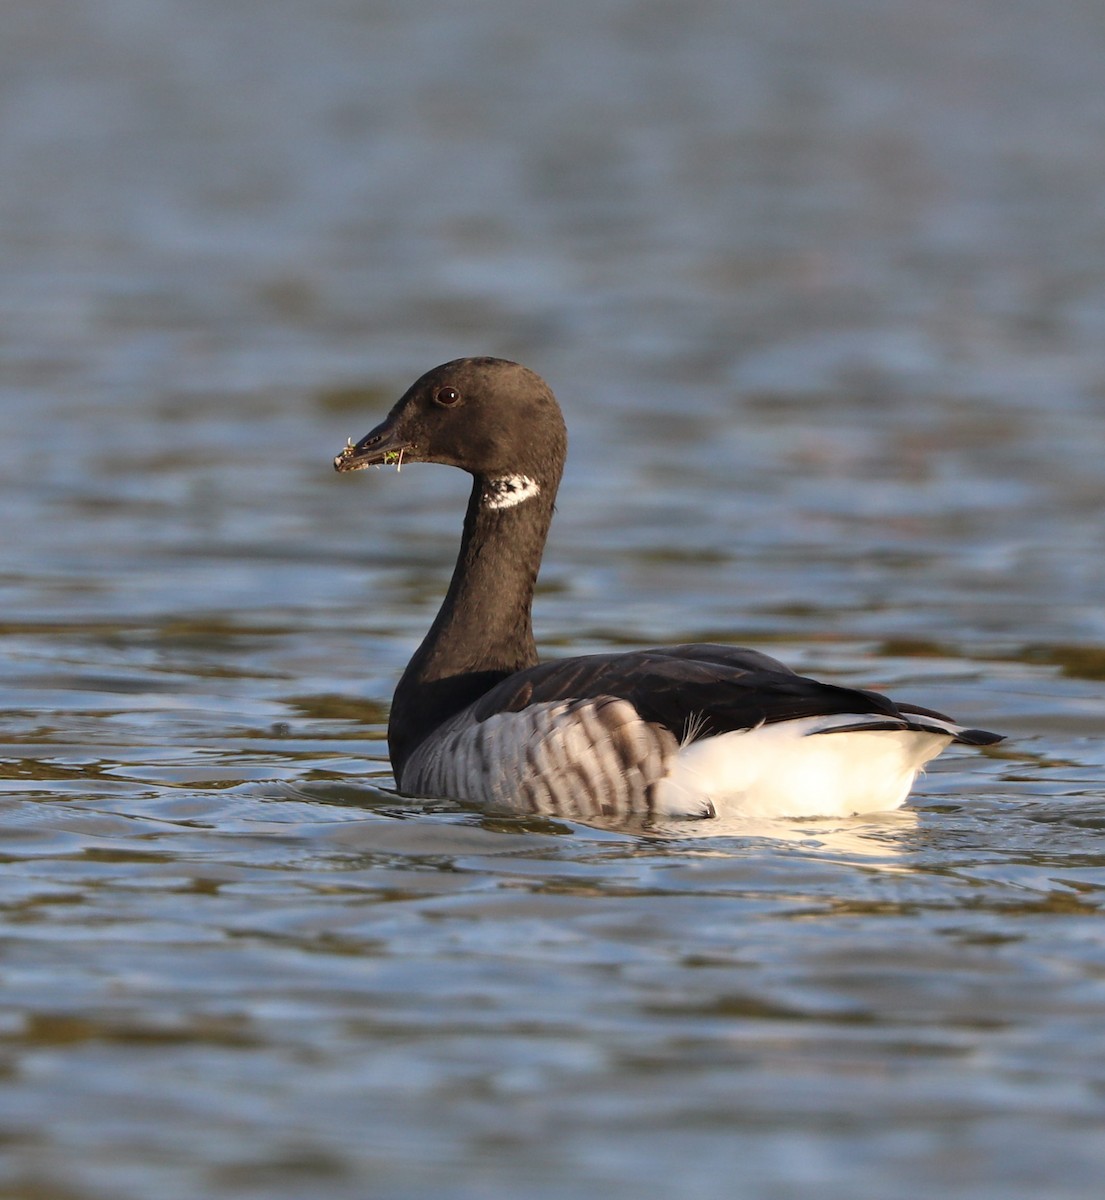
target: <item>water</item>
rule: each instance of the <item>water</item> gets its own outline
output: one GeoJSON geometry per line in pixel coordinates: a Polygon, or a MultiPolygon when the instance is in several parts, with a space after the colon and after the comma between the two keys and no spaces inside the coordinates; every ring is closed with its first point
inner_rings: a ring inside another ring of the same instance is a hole
{"type": "Polygon", "coordinates": [[[1105,1163],[1105,813],[1103,564],[1105,23],[1092,2],[938,3],[396,4],[40,0],[7,5],[0,47],[0,443],[2,866],[0,873],[0,1194],[21,1198],[702,1197],[1096,1197],[1105,1163]],[[429,365],[468,352],[515,356],[549,377],[565,405],[573,448],[538,596],[537,634],[549,654],[702,638],[751,643],[830,679],[879,687],[1010,736],[992,753],[947,753],[920,784],[910,809],[876,819],[636,835],[549,822],[510,821],[394,795],[382,740],[393,682],[441,601],[467,483],[443,468],[335,477],[329,461],[429,365]]]}

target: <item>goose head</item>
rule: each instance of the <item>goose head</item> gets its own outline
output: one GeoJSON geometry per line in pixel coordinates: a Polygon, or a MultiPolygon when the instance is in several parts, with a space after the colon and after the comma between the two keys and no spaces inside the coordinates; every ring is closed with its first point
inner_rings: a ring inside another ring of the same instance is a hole
{"type": "Polygon", "coordinates": [[[455,466],[485,481],[530,480],[547,489],[558,484],[566,451],[566,432],[560,409],[548,385],[535,373],[515,362],[496,358],[482,357],[455,360],[438,366],[420,377],[395,405],[384,421],[357,442],[351,443],[333,460],[336,471],[347,472],[380,465],[425,462],[455,466]]]}

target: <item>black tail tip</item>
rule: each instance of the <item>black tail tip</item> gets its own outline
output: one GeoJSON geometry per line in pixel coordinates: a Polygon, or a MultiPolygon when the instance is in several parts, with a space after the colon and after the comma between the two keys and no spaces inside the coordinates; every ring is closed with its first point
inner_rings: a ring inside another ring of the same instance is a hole
{"type": "Polygon", "coordinates": [[[956,735],[954,740],[956,743],[975,746],[984,746],[996,744],[1005,740],[1005,735],[998,734],[980,729],[962,729],[956,735]]]}

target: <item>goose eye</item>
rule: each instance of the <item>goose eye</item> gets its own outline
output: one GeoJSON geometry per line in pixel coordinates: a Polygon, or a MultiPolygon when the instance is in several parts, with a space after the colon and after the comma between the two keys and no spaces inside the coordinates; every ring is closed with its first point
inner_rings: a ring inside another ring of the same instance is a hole
{"type": "Polygon", "coordinates": [[[434,396],[435,401],[442,406],[449,407],[455,406],[460,400],[460,393],[453,387],[446,386],[439,389],[434,396]]]}

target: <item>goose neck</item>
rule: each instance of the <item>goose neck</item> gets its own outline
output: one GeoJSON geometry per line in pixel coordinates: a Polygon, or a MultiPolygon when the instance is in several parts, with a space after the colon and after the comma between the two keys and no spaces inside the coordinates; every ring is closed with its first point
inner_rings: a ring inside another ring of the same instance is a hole
{"type": "Polygon", "coordinates": [[[556,487],[520,475],[474,479],[465,518],[461,544],[448,592],[432,626],[399,682],[392,705],[389,738],[393,764],[401,773],[401,764],[426,734],[508,675],[537,663],[531,613],[535,584],[553,512],[556,487]]]}

